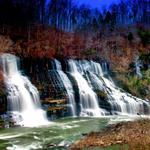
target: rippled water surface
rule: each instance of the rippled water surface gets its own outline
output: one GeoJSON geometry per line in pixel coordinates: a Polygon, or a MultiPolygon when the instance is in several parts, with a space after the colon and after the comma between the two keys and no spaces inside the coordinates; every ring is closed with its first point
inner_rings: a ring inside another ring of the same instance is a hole
{"type": "Polygon", "coordinates": [[[0,150],[6,149],[11,150],[20,150],[41,149],[66,149],[69,144],[83,137],[83,135],[92,131],[98,131],[104,128],[107,124],[109,120],[108,118],[66,118],[64,119],[60,119],[56,121],[51,123],[47,126],[44,126],[36,128],[20,128],[2,129],[0,132],[0,150]]]}
{"type": "Polygon", "coordinates": [[[134,118],[136,117],[126,116],[110,116],[112,117],[102,118],[65,118],[57,120],[54,122],[50,122],[49,126],[45,126],[34,128],[26,128],[22,127],[18,128],[2,129],[0,131],[0,150],[6,150],[4,149],[11,150],[33,150],[31,149],[45,150],[49,149],[60,150],[67,149],[68,146],[75,141],[78,140],[88,133],[92,132],[93,131],[101,131],[109,124],[118,122],[123,121],[128,121],[136,119],[134,118]]]}

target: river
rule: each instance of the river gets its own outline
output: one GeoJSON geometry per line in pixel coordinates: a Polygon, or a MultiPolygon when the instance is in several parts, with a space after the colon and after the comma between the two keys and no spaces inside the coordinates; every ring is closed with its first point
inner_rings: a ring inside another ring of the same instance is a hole
{"type": "Polygon", "coordinates": [[[20,150],[41,149],[66,149],[66,146],[70,145],[73,142],[79,139],[84,135],[82,134],[86,134],[92,131],[99,131],[104,128],[107,124],[109,119],[105,118],[101,119],[95,118],[63,118],[50,123],[50,125],[33,128],[26,128],[24,127],[18,128],[2,129],[0,132],[0,149],[2,150],[6,149],[11,150],[20,150]]]}
{"type": "Polygon", "coordinates": [[[65,118],[59,119],[53,122],[48,123],[50,125],[33,128],[20,127],[15,128],[1,129],[0,134],[0,150],[6,150],[4,149],[11,150],[30,150],[34,149],[43,150],[66,150],[70,144],[80,139],[85,135],[91,132],[98,131],[102,131],[108,124],[112,123],[116,123],[116,122],[132,120],[135,117],[123,116],[110,116],[112,117],[96,118],[65,118]]]}

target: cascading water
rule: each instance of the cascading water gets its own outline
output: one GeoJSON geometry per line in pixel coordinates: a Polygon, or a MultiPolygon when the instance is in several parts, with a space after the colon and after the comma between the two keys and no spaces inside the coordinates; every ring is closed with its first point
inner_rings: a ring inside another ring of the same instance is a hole
{"type": "MultiPolygon", "coordinates": [[[[96,66],[93,68],[98,68],[94,70],[98,70],[101,67],[99,63],[96,63],[91,61],[92,65],[91,64],[92,68],[90,69],[91,68],[87,69],[90,70],[89,75],[90,75],[90,79],[95,87],[100,90],[102,90],[107,94],[109,105],[110,103],[111,109],[111,113],[114,114],[130,114],[134,115],[141,114],[150,114],[150,104],[148,101],[140,99],[131,95],[131,94],[126,93],[121,91],[121,89],[117,88],[111,79],[105,78],[102,73],[100,74],[96,71],[92,71],[93,66],[96,66]]],[[[100,72],[101,72],[101,69],[98,71],[100,72]]]]}
{"type": "Polygon", "coordinates": [[[14,120],[17,124],[28,127],[44,125],[48,124],[48,121],[46,117],[46,113],[41,109],[40,99],[39,98],[39,94],[35,86],[32,85],[28,78],[22,75],[18,69],[17,63],[17,59],[14,55],[8,54],[3,54],[1,57],[2,67],[3,65],[4,80],[6,85],[8,96],[7,95],[8,103],[8,112],[11,113],[14,120]]]}
{"type": "MultiPolygon", "coordinates": [[[[98,117],[109,114],[129,114],[133,115],[142,114],[150,114],[150,101],[140,99],[129,94],[118,88],[114,83],[110,77],[104,77],[108,72],[107,65],[106,63],[102,64],[105,66],[101,67],[101,64],[93,61],[81,60],[78,61],[74,60],[68,60],[69,71],[67,71],[72,77],[76,82],[75,86],[73,86],[67,75],[62,71],[62,67],[60,62],[56,60],[53,60],[53,70],[51,70],[49,76],[53,76],[56,82],[61,82],[61,87],[63,91],[65,87],[67,93],[69,102],[68,103],[68,107],[70,111],[70,115],[77,116],[77,110],[80,116],[94,116],[98,117]],[[101,99],[99,95],[97,95],[99,91],[105,93],[107,97],[105,100],[101,99]],[[75,93],[75,89],[72,88],[78,85],[77,89],[79,94],[75,93]],[[75,101],[75,94],[79,95],[79,100],[75,101]],[[107,105],[101,106],[106,103],[110,105],[107,109],[107,105]],[[80,105],[80,108],[76,107],[80,105]],[[54,74],[51,72],[55,72],[54,74]]],[[[37,89],[32,85],[28,78],[22,75],[18,69],[17,64],[17,59],[15,56],[8,54],[3,54],[1,57],[2,66],[3,66],[4,77],[8,95],[8,112],[13,113],[13,117],[18,124],[26,126],[36,126],[41,125],[48,124],[45,113],[41,108],[41,106],[37,89]]]]}
{"type": "Polygon", "coordinates": [[[106,61],[104,61],[103,63],[102,61],[102,65],[101,63],[104,74],[108,74],[108,69],[109,71],[108,66],[108,65],[106,61]]]}
{"type": "Polygon", "coordinates": [[[141,68],[142,66],[140,62],[138,57],[136,57],[135,60],[135,70],[136,68],[135,72],[136,70],[136,75],[140,78],[142,78],[141,68]]]}
{"type": "Polygon", "coordinates": [[[82,69],[80,62],[78,65],[76,64],[77,62],[73,60],[70,60],[68,61],[70,69],[70,73],[75,79],[78,85],[79,91],[80,101],[80,105],[81,109],[80,116],[94,116],[98,117],[102,115],[105,115],[105,112],[101,109],[99,107],[97,99],[97,96],[88,84],[88,82],[86,80],[81,74],[78,70],[82,69]]]}
{"type": "Polygon", "coordinates": [[[55,68],[56,66],[56,69],[64,85],[67,92],[67,93],[69,100],[69,104],[68,104],[70,111],[69,109],[70,115],[75,116],[76,116],[76,105],[74,96],[74,92],[71,81],[69,79],[66,74],[62,71],[62,67],[60,62],[59,61],[55,59],[54,62],[55,67],[52,68],[55,68]]]}

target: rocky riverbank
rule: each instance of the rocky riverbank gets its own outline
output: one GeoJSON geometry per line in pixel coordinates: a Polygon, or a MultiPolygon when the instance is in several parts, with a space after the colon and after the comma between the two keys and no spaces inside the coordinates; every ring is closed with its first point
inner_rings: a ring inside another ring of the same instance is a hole
{"type": "Polygon", "coordinates": [[[124,122],[116,124],[110,125],[108,128],[101,132],[93,132],[88,135],[84,138],[79,141],[78,141],[70,147],[71,150],[92,149],[99,147],[100,148],[106,148],[112,146],[119,145],[120,149],[125,150],[123,149],[136,150],[149,150],[150,148],[150,120],[146,119],[148,120],[139,120],[132,122],[124,122]]]}

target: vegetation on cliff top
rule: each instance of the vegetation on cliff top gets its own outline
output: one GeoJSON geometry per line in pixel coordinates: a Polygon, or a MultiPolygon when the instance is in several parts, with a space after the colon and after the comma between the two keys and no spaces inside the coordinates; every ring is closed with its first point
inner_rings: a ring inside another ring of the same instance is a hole
{"type": "MultiPolygon", "coordinates": [[[[138,34],[144,46],[144,47],[149,44],[149,30],[148,32],[150,22],[149,17],[149,4],[147,0],[128,0],[124,1],[122,0],[117,4],[112,4],[109,9],[104,8],[104,10],[92,9],[88,6],[84,5],[78,6],[75,0],[53,0],[49,1],[43,0],[32,0],[28,1],[20,0],[0,0],[0,34],[9,37],[11,42],[13,40],[13,46],[9,50],[21,56],[43,57],[47,57],[49,58],[57,56],[68,57],[91,57],[100,56],[106,59],[112,60],[116,59],[115,56],[118,55],[117,61],[120,62],[121,59],[123,63],[130,61],[129,56],[143,50],[143,46],[141,44],[137,35],[138,34]],[[140,27],[144,25],[144,29],[140,27]],[[138,32],[135,31],[138,29],[138,32]]],[[[143,51],[148,50],[145,47],[143,51]]]]}

